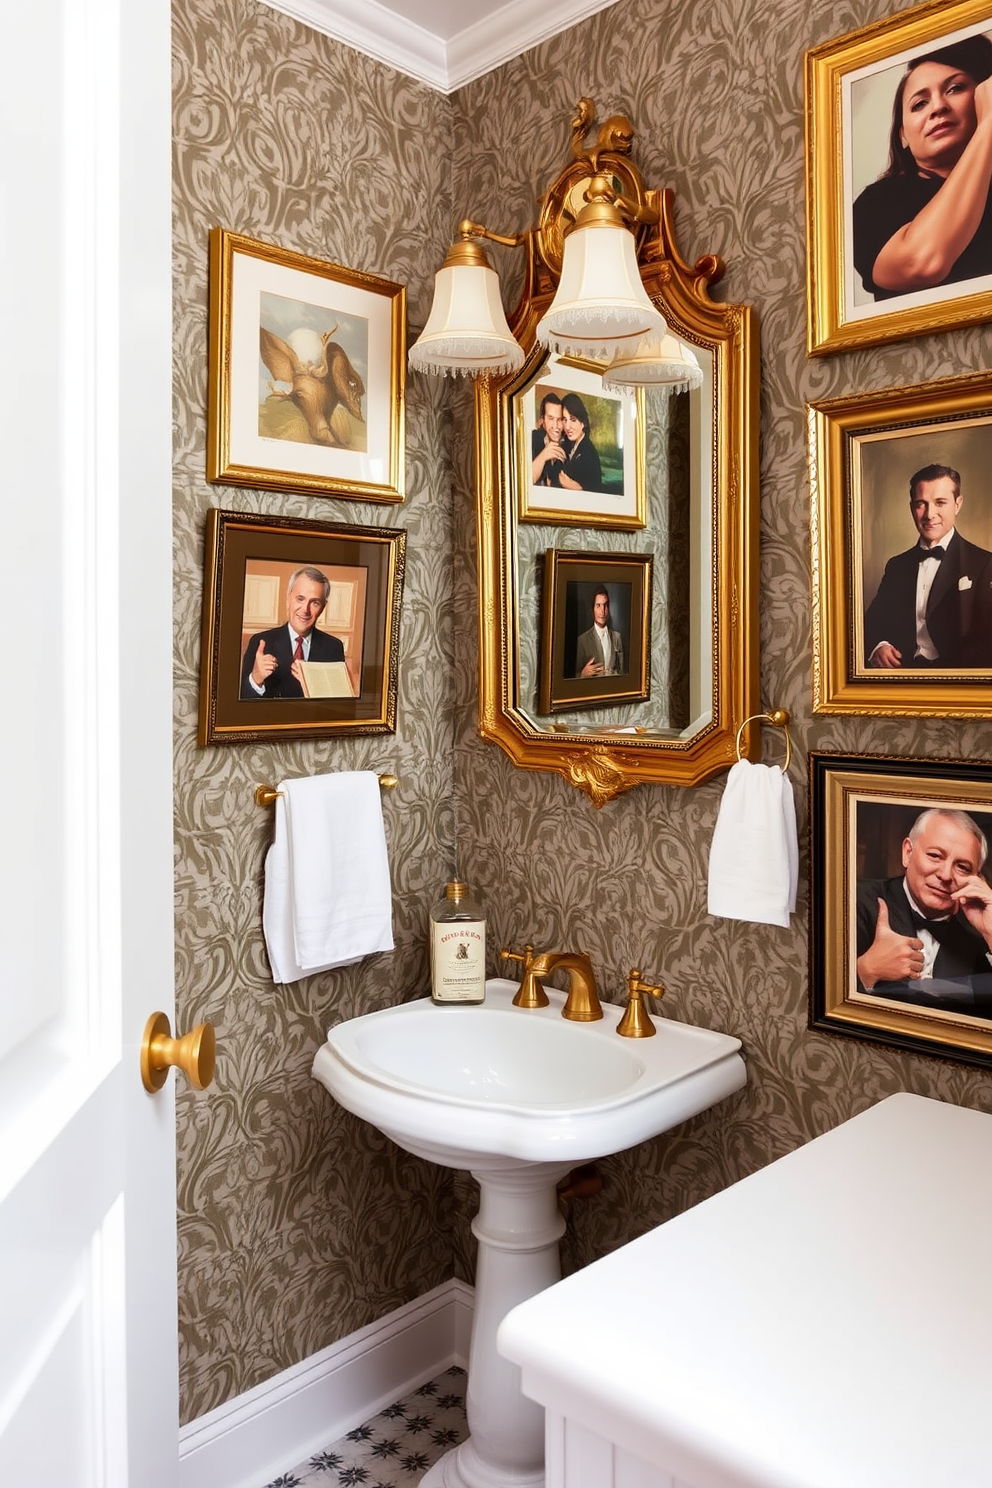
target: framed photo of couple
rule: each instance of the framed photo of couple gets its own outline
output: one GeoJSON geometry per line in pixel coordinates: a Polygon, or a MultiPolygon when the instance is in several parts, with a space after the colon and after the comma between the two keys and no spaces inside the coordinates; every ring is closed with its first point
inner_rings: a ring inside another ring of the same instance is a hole
{"type": "Polygon", "coordinates": [[[981,374],[816,403],[808,407],[813,593],[813,712],[956,717],[987,716],[992,691],[992,374],[981,374]]]}
{"type": "Polygon", "coordinates": [[[808,348],[811,355],[890,341],[988,320],[992,314],[992,207],[982,130],[992,124],[992,0],[933,0],[823,45],[806,54],[806,183],[808,348]]]}
{"type": "Polygon", "coordinates": [[[518,517],[524,522],[630,530],[646,527],[645,400],[643,390],[627,395],[608,394],[603,391],[601,371],[590,364],[573,358],[552,356],[541,373],[513,400],[519,489],[518,517]]]}
{"type": "Polygon", "coordinates": [[[992,768],[987,763],[814,753],[810,755],[810,1028],[987,1067],[992,1066],[992,887],[989,882],[988,846],[992,836],[992,768]]]}

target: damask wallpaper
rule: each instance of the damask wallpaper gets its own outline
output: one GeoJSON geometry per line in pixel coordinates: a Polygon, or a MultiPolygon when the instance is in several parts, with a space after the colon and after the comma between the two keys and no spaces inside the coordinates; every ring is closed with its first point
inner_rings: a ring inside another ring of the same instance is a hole
{"type": "Polygon", "coordinates": [[[204,1094],[179,1094],[180,1329],[183,1417],[190,1420],[445,1280],[452,1274],[453,1177],[401,1153],[371,1128],[344,1113],[309,1075],[313,1053],[332,1022],[421,993],[426,987],[426,925],[430,904],[454,865],[450,424],[441,388],[418,379],[408,389],[407,502],[394,506],[210,486],[205,479],[207,241],[215,225],[408,284],[410,317],[420,321],[452,211],[449,173],[439,144],[450,137],[450,103],[423,87],[398,85],[390,71],[250,0],[185,0],[174,7],[175,615],[176,936],[178,1018],[184,1028],[208,1017],[216,1024],[219,1052],[215,1084],[204,1094]],[[408,536],[396,737],[196,748],[204,515],[209,507],[404,528],[408,536]],[[392,771],[401,783],[383,802],[394,893],[395,952],[286,987],[270,980],[261,933],[261,872],[273,822],[252,800],[255,783],[356,767],[392,771]]]}
{"type": "MultiPolygon", "coordinates": [[[[753,304],[762,324],[761,512],[761,677],[763,706],[791,709],[800,833],[806,823],[805,752],[811,749],[989,759],[989,732],[978,722],[811,718],[809,507],[803,402],[919,381],[989,364],[982,328],[812,361],[804,353],[803,51],[896,8],[873,0],[814,5],[798,0],[624,0],[446,99],[250,0],[175,0],[175,472],[177,997],[180,1026],[211,1017],[220,1041],[217,1081],[209,1092],[179,1096],[181,1366],[184,1420],[196,1417],[449,1277],[471,1277],[471,1180],[419,1163],[340,1110],[308,1074],[313,1052],[330,1023],[425,990],[427,907],[455,862],[489,904],[492,941],[586,948],[608,995],[618,999],[632,964],[667,983],[667,1013],[743,1039],[750,1083],[738,1096],[662,1138],[603,1164],[604,1196],[575,1203],[564,1249],[566,1267],[583,1264],[899,1089],[992,1110],[992,1079],[961,1067],[808,1032],[805,890],[789,930],[709,918],[705,874],[723,779],[693,791],[641,787],[600,810],[556,776],[521,772],[475,734],[477,639],[471,397],[467,388],[411,376],[408,386],[408,500],[397,508],[209,486],[205,480],[207,233],[214,224],[406,282],[412,329],[425,321],[431,281],[457,219],[468,214],[506,232],[532,222],[538,196],[564,159],[573,104],[584,94],[633,118],[637,159],[649,184],[674,186],[682,255],[722,254],[729,269],[717,295],[753,304]],[[403,526],[409,535],[397,733],[394,738],[201,749],[195,747],[204,513],[209,506],[403,526]],[[287,987],[270,982],[260,930],[261,867],[272,824],[251,800],[255,783],[337,768],[390,768],[402,781],[384,807],[394,886],[396,952],[287,987]]],[[[495,249],[508,305],[520,288],[513,252],[495,249]]]]}

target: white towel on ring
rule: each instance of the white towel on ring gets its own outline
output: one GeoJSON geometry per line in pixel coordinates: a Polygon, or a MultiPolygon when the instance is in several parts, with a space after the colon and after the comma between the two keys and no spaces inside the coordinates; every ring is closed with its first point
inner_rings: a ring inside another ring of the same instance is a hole
{"type": "Polygon", "coordinates": [[[791,782],[780,768],[739,759],[730,770],[715,826],[709,859],[708,912],[715,916],[787,927],[795,907],[798,878],[798,846],[794,797],[791,782]]]}
{"type": "Polygon", "coordinates": [[[275,805],[275,836],[265,860],[263,927],[274,982],[287,983],[317,972],[353,963],[364,956],[393,948],[390,878],[378,777],[374,772],[339,772],[281,782],[275,805]]]}

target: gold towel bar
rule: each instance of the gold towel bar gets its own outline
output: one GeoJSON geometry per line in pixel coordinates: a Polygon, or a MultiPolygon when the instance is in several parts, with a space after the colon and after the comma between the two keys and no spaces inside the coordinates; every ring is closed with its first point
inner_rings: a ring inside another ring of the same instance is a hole
{"type": "MultiPolygon", "coordinates": [[[[254,798],[257,805],[261,807],[268,807],[273,806],[275,802],[283,793],[267,785],[257,785],[254,792],[254,798]]],[[[384,791],[392,790],[399,784],[398,777],[391,774],[382,774],[378,776],[380,788],[384,791]]]]}
{"type": "Polygon", "coordinates": [[[736,737],[736,754],[738,762],[742,758],[740,745],[743,732],[748,723],[758,720],[769,723],[783,730],[785,735],[786,749],[785,761],[782,768],[783,774],[787,773],[791,759],[792,746],[788,725],[790,718],[789,710],[780,708],[769,712],[752,715],[745,719],[738,730],[736,737]]]}

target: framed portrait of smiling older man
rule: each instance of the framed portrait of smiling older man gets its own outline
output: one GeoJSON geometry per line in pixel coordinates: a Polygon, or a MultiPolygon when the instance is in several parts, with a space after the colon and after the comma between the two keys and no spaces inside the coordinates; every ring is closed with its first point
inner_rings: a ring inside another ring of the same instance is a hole
{"type": "Polygon", "coordinates": [[[814,711],[968,717],[988,714],[992,673],[992,459],[992,376],[984,374],[812,404],[808,409],[812,507],[814,711]]]}
{"type": "Polygon", "coordinates": [[[949,4],[930,2],[820,46],[806,54],[807,250],[808,350],[815,354],[889,341],[987,320],[992,308],[992,0],[962,0],[949,4]]]}
{"type": "Polygon", "coordinates": [[[279,738],[327,737],[395,732],[400,611],[405,562],[406,533],[397,529],[334,525],[307,520],[283,521],[258,514],[210,510],[207,521],[198,744],[236,743],[279,738]]]}
{"type": "Polygon", "coordinates": [[[992,892],[988,854],[992,830],[992,769],[986,763],[822,754],[810,754],[810,1027],[992,1067],[992,892]]]}
{"type": "Polygon", "coordinates": [[[210,233],[210,269],[207,476],[212,482],[384,502],[404,499],[405,287],[373,275],[309,257],[217,228],[210,233]]]}

